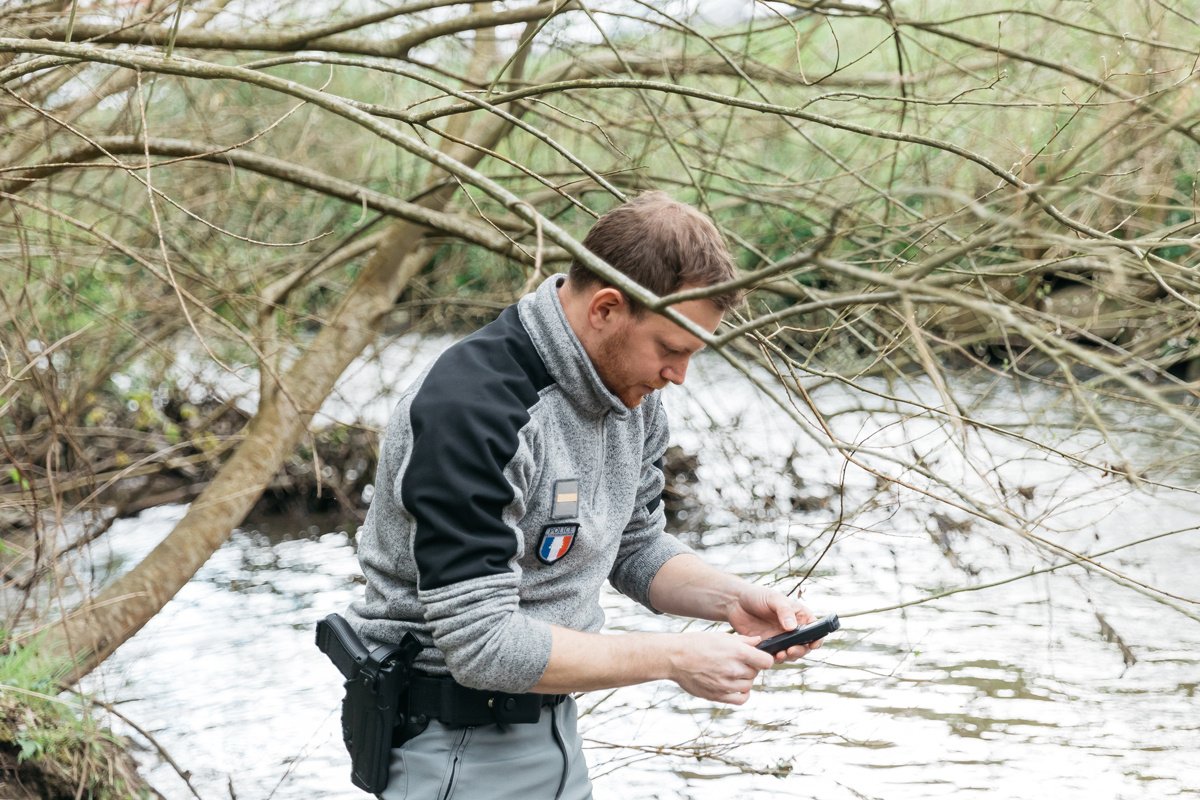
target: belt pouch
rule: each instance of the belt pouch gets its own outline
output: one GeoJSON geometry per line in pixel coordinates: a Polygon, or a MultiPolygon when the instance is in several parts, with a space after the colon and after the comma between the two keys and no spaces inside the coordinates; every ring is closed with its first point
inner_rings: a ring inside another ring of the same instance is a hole
{"type": "Polygon", "coordinates": [[[465,687],[448,678],[425,676],[414,676],[410,684],[410,702],[409,713],[428,716],[451,726],[475,726],[491,724],[525,724],[539,722],[542,703],[546,696],[539,694],[513,694],[465,687]]]}

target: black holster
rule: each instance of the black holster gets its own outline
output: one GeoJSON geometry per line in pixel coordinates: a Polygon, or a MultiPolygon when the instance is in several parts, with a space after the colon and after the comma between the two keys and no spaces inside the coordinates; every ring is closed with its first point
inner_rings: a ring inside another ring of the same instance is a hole
{"type": "Polygon", "coordinates": [[[413,661],[423,647],[411,632],[406,634],[399,645],[368,650],[347,622],[337,614],[332,614],[317,624],[317,644],[346,678],[341,720],[343,738],[352,760],[352,783],[372,795],[381,793],[387,787],[394,733],[408,739],[424,730],[424,724],[407,719],[407,709],[400,707],[407,697],[413,661]]]}

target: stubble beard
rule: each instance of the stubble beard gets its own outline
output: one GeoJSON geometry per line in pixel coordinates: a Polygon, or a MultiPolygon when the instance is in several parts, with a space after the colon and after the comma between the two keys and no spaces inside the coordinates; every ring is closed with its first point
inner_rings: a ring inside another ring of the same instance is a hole
{"type": "Polygon", "coordinates": [[[598,375],[609,390],[620,399],[625,406],[631,409],[640,405],[644,396],[640,389],[643,385],[634,380],[627,355],[628,331],[621,330],[600,343],[594,365],[598,375]]]}

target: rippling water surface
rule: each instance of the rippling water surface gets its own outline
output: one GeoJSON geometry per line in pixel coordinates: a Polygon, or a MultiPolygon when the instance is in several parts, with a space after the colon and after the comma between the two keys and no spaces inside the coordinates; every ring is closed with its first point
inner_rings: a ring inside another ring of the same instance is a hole
{"type": "MultiPolygon", "coordinates": [[[[1053,441],[1063,455],[1046,454],[1018,440],[939,424],[833,385],[814,395],[840,436],[861,444],[864,469],[845,465],[717,360],[696,363],[686,390],[667,391],[676,441],[701,458],[687,538],[714,564],[790,590],[812,568],[802,590],[813,609],[842,614],[844,628],[806,662],[774,668],[742,709],[715,707],[661,683],[580,697],[588,755],[598,798],[1159,798],[1200,796],[1200,607],[1187,600],[1200,598],[1200,495],[1073,468],[1069,459],[1157,465],[1151,477],[1184,488],[1198,485],[1195,445],[1126,409],[1105,416],[1119,447],[1107,447],[1067,401],[1045,389],[982,384],[963,387],[959,401],[992,423],[1053,441]],[[1070,560],[1034,536],[1084,554],[1122,548],[1099,558],[1125,585],[1075,566],[1029,574],[1070,560]],[[979,520],[941,499],[998,513],[1006,506],[1035,521],[1024,533],[979,520]],[[888,454],[924,465],[900,474],[888,454]],[[879,610],[940,593],[942,599],[899,609],[879,610]],[[881,482],[871,469],[902,478],[905,488],[881,482]]],[[[351,536],[316,519],[238,531],[163,612],[90,678],[88,686],[154,735],[205,798],[356,798],[338,728],[340,678],[312,643],[315,620],[345,607],[361,590],[351,536]]],[[[418,364],[405,352],[352,374],[325,413],[345,419],[365,409],[366,421],[382,426],[394,392],[418,364]]],[[[115,573],[154,546],[184,512],[183,507],[161,507],[119,524],[93,555],[115,573]]],[[[614,593],[605,596],[610,630],[680,630],[686,622],[650,614],[614,593]]],[[[192,796],[174,770],[151,749],[141,755],[148,778],[170,799],[192,796]]],[[[937,405],[936,392],[906,389],[909,398],[937,405]]]]}

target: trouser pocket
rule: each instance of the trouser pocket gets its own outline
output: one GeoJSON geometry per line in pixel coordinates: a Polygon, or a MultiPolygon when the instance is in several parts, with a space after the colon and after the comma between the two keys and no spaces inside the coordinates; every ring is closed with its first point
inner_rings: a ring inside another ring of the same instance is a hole
{"type": "Polygon", "coordinates": [[[383,800],[440,800],[452,794],[461,774],[464,755],[473,728],[451,728],[436,721],[431,721],[425,731],[393,749],[389,783],[385,791],[377,796],[383,800]]]}
{"type": "Polygon", "coordinates": [[[463,767],[463,761],[466,756],[466,750],[472,733],[475,729],[471,727],[462,728],[451,751],[451,755],[441,789],[438,796],[441,800],[451,800],[463,767]]]}

